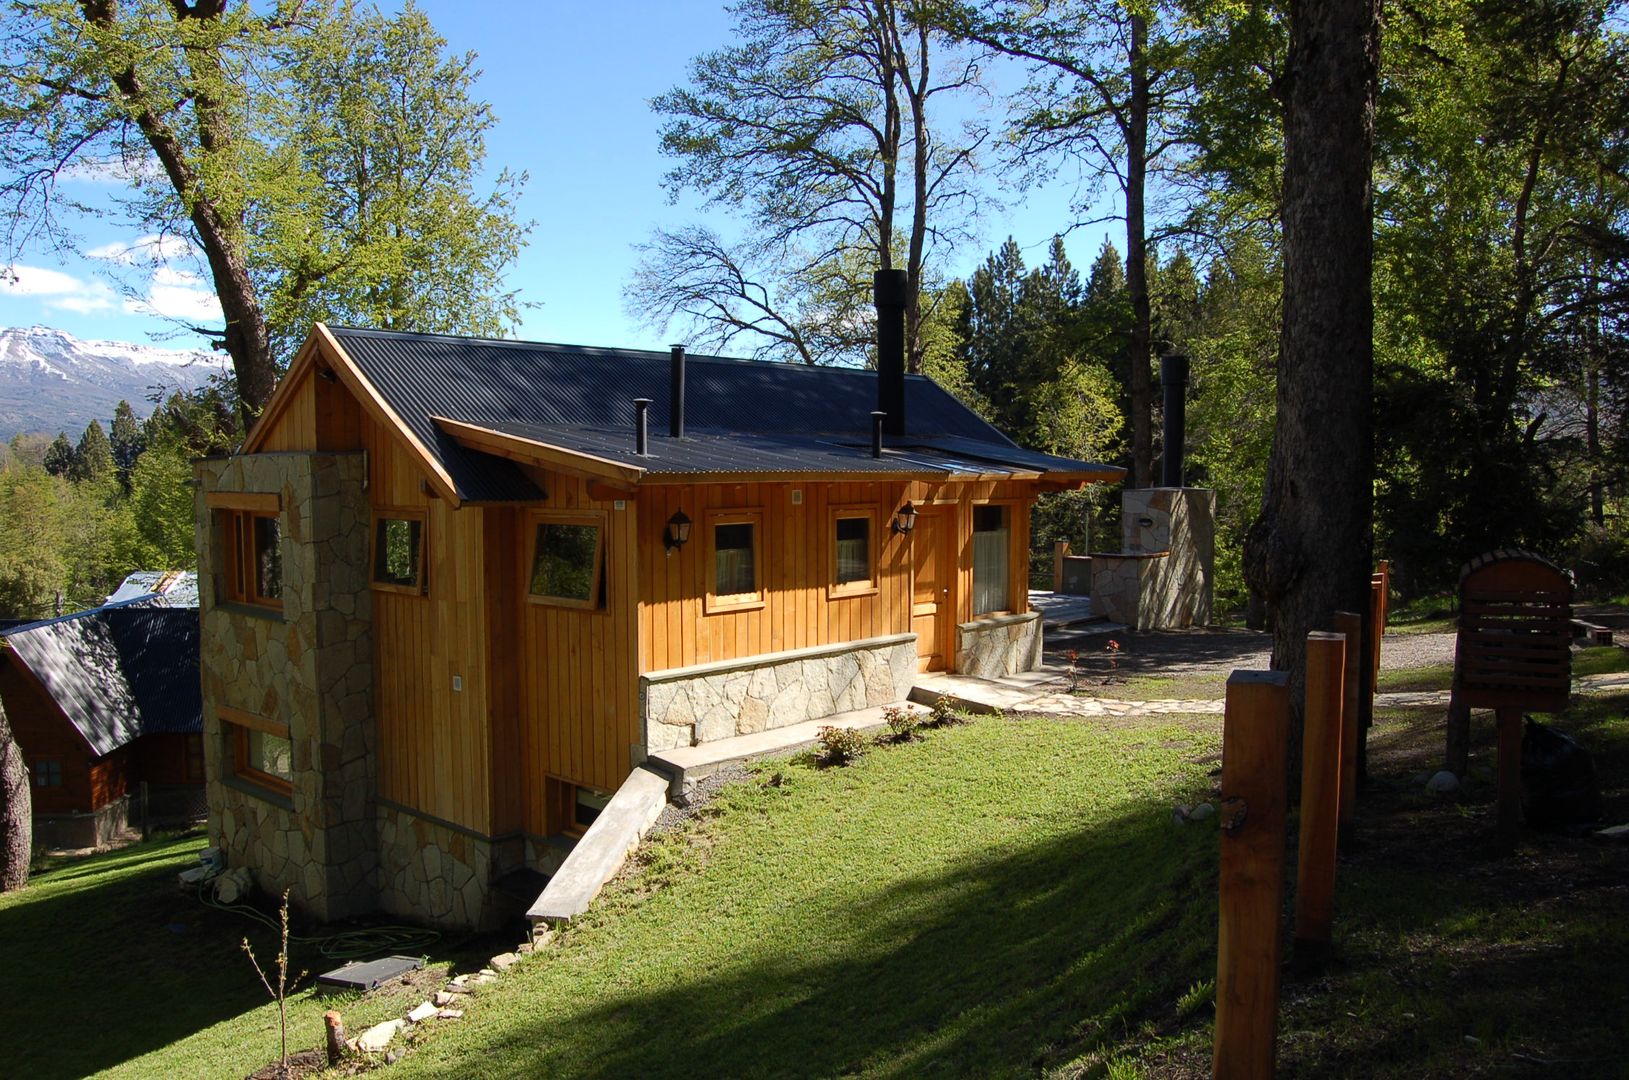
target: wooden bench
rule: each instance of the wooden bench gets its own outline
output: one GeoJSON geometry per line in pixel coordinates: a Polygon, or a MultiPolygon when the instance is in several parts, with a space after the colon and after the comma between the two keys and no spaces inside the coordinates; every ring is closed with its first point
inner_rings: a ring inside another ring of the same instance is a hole
{"type": "Polygon", "coordinates": [[[1520,757],[1523,710],[1558,712],[1568,707],[1571,679],[1572,581],[1565,572],[1534,554],[1514,549],[1499,549],[1480,556],[1463,567],[1460,580],[1460,612],[1446,746],[1447,768],[1461,777],[1466,773],[1470,708],[1494,709],[1498,727],[1498,826],[1501,837],[1513,842],[1520,822],[1520,757]]]}

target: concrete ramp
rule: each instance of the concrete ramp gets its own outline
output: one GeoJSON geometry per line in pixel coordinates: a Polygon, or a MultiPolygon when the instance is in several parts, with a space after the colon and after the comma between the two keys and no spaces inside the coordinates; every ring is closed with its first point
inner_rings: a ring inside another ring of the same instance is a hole
{"type": "Polygon", "coordinates": [[[562,924],[586,911],[605,883],[619,871],[627,856],[660,815],[667,803],[669,778],[642,766],[632,772],[586,831],[525,914],[532,923],[562,924]]]}

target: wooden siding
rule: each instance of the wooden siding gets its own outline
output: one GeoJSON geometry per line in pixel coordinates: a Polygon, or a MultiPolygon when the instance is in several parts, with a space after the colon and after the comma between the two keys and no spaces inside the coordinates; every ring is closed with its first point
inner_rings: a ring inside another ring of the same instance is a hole
{"type": "Polygon", "coordinates": [[[279,415],[261,447],[262,452],[297,451],[317,449],[316,380],[308,371],[295,387],[290,388],[293,398],[283,412],[279,415]]]}
{"type": "Polygon", "coordinates": [[[1020,611],[1027,610],[1022,572],[1028,541],[1028,506],[1033,494],[1028,482],[988,482],[945,484],[871,482],[662,486],[640,490],[641,538],[639,554],[643,602],[639,640],[641,673],[910,631],[912,590],[909,540],[891,531],[891,516],[906,501],[950,505],[948,538],[954,545],[953,604],[957,623],[971,620],[971,505],[995,500],[1012,504],[1014,595],[1020,611]],[[707,561],[713,557],[706,522],[711,511],[761,509],[765,536],[761,539],[763,604],[746,610],[706,612],[707,561]],[[850,596],[831,596],[833,509],[875,505],[876,590],[850,596]],[[668,556],[661,539],[666,521],[680,509],[695,523],[689,544],[668,556]]]}
{"type": "Polygon", "coordinates": [[[492,693],[486,621],[487,583],[483,570],[486,522],[480,509],[451,509],[444,500],[426,495],[421,472],[390,432],[364,417],[359,426],[369,457],[370,501],[375,509],[421,510],[425,513],[424,548],[425,592],[417,595],[376,589],[372,592],[379,794],[384,798],[483,833],[492,832],[492,752],[489,701],[492,693]]]}
{"type": "Polygon", "coordinates": [[[519,673],[519,742],[524,767],[521,780],[527,831],[541,836],[564,827],[565,821],[546,821],[546,779],[551,778],[603,791],[614,791],[630,771],[630,748],[643,740],[638,721],[637,644],[639,582],[643,571],[638,558],[640,511],[631,495],[622,497],[623,509],[616,509],[616,492],[594,489],[612,498],[594,498],[588,479],[538,469],[530,474],[548,495],[544,504],[514,511],[510,547],[518,557],[510,582],[519,622],[518,653],[509,669],[519,673]],[[606,603],[602,610],[593,611],[529,601],[526,596],[538,514],[586,510],[602,513],[606,519],[605,556],[606,603]]]}

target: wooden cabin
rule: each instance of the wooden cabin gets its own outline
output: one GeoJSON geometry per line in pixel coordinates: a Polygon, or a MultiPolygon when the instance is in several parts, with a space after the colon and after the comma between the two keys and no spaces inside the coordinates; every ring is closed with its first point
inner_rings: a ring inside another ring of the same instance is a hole
{"type": "Polygon", "coordinates": [[[921,668],[1004,674],[1039,663],[1040,618],[1027,607],[1028,508],[1038,492],[1120,479],[1123,470],[1023,451],[924,376],[797,366],[706,357],[319,327],[313,330],[238,456],[198,463],[206,740],[212,825],[229,859],[326,918],[378,907],[445,925],[481,925],[494,919],[491,883],[513,870],[544,867],[549,837],[576,829],[648,754],[903,699],[921,668]],[[893,406],[887,432],[873,430],[879,401],[893,406]]]}
{"type": "Polygon", "coordinates": [[[199,620],[196,608],[163,606],[148,596],[6,630],[0,653],[0,695],[30,775],[35,843],[46,846],[91,847],[107,843],[132,821],[130,803],[144,782],[148,785],[149,813],[168,818],[196,817],[202,808],[204,769],[198,666],[199,620]]]}

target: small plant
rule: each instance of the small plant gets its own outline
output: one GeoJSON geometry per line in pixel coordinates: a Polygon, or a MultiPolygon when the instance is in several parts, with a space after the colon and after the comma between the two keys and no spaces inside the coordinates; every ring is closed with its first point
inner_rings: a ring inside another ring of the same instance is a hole
{"type": "Polygon", "coordinates": [[[891,734],[887,737],[896,743],[910,741],[916,737],[916,732],[921,722],[921,716],[908,704],[902,708],[897,706],[884,707],[883,716],[891,734]]]}
{"type": "Polygon", "coordinates": [[[1111,675],[1117,670],[1119,657],[1121,646],[1116,640],[1110,639],[1106,646],[1106,651],[1108,659],[1108,664],[1111,675]]]}
{"type": "Polygon", "coordinates": [[[930,723],[935,727],[944,727],[958,722],[960,718],[956,712],[953,700],[947,695],[940,695],[931,706],[930,713],[930,723]]]}
{"type": "Polygon", "coordinates": [[[1214,1000],[1215,990],[1214,979],[1197,981],[1177,1000],[1177,1013],[1180,1019],[1190,1016],[1214,1000]]]}
{"type": "MultiPolygon", "coordinates": [[[[280,947],[276,959],[277,982],[274,988],[268,976],[259,963],[247,937],[242,938],[241,948],[245,952],[268,993],[277,1003],[281,1041],[280,1076],[287,1077],[291,1076],[289,1060],[287,1026],[287,997],[292,985],[288,977],[289,967],[289,890],[284,889],[279,911],[280,919],[280,947]]],[[[293,980],[294,985],[307,974],[302,971],[293,980]]]]}
{"type": "Polygon", "coordinates": [[[1079,652],[1075,649],[1070,649],[1067,654],[1069,665],[1067,671],[1067,682],[1068,692],[1073,694],[1079,691],[1079,672],[1078,668],[1079,652]]]}
{"type": "Polygon", "coordinates": [[[822,764],[833,766],[846,765],[858,759],[866,750],[866,738],[856,729],[828,726],[822,726],[817,733],[817,739],[820,749],[819,759],[822,764]]]}

